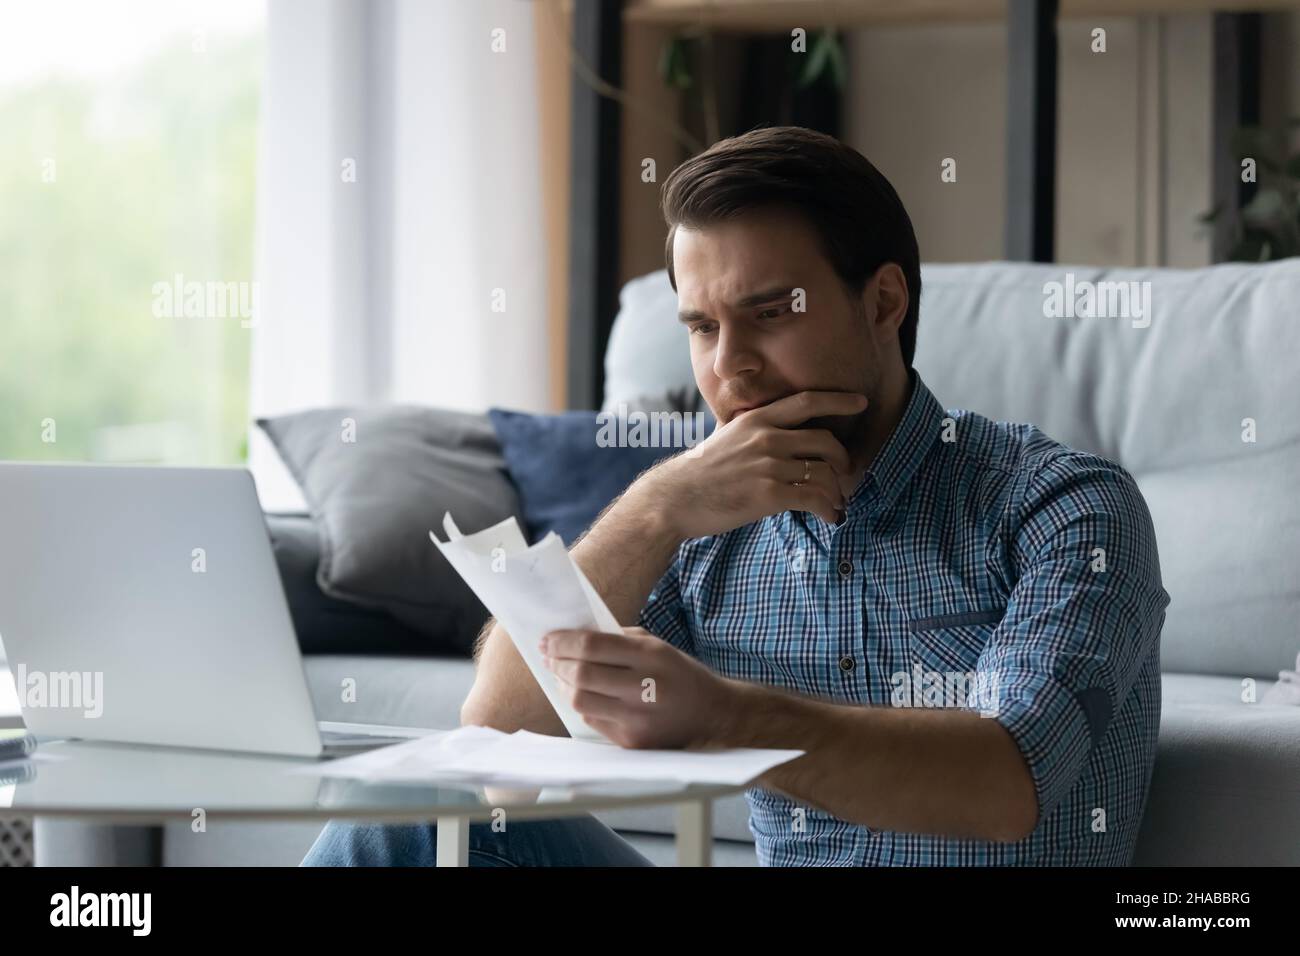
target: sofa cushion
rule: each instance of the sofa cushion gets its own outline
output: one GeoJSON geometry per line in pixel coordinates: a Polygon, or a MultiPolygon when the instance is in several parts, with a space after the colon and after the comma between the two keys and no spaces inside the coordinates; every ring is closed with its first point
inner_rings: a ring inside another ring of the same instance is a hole
{"type": "Polygon", "coordinates": [[[666,269],[627,281],[620,292],[619,311],[612,326],[605,356],[605,381],[602,411],[615,411],[620,403],[632,403],[640,396],[681,389],[694,391],[695,385],[686,330],[677,320],[677,296],[669,281],[666,269]]]}
{"type": "Polygon", "coordinates": [[[457,657],[381,657],[370,655],[347,655],[321,654],[304,659],[304,668],[317,719],[323,721],[444,729],[460,727],[460,709],[474,682],[474,663],[470,660],[457,657]],[[355,694],[343,694],[344,681],[349,679],[355,694]]]}
{"type": "Polygon", "coordinates": [[[698,418],[678,419],[680,428],[649,428],[654,420],[637,408],[643,432],[629,431],[639,420],[620,414],[574,411],[548,416],[492,408],[488,414],[497,433],[510,476],[518,493],[529,540],[535,542],[553,530],[570,545],[597,519],[603,509],[623,492],[640,473],[684,447],[662,447],[670,439],[693,444],[711,429],[712,419],[701,413],[698,418]],[[632,443],[654,441],[654,447],[632,443]]]}
{"type": "Polygon", "coordinates": [[[1162,719],[1155,769],[1135,853],[1134,865],[1255,866],[1300,866],[1300,707],[1262,703],[1271,682],[1259,680],[1254,688],[1254,702],[1243,701],[1242,678],[1167,673],[1162,676],[1162,719]]]}
{"type": "Polygon", "coordinates": [[[995,419],[1032,422],[1063,442],[1115,461],[1133,473],[1150,507],[1157,536],[1165,589],[1172,595],[1162,639],[1162,667],[1175,671],[1275,677],[1300,651],[1294,622],[1300,615],[1300,497],[1293,486],[1300,467],[1300,377],[1294,369],[1300,350],[1300,258],[1262,265],[1227,264],[1198,270],[1124,269],[1005,263],[925,266],[915,366],[947,408],[970,408],[995,419]],[[1057,291],[1082,290],[1105,282],[1148,283],[1150,315],[1048,318],[1044,308],[1057,291]],[[1254,441],[1242,441],[1249,422],[1254,422],[1254,441]]]}
{"type": "Polygon", "coordinates": [[[300,649],[305,654],[328,653],[420,654],[428,650],[428,638],[399,621],[386,611],[331,597],[322,591],[316,578],[320,557],[319,535],[313,519],[307,514],[267,514],[266,523],[300,649]]]}
{"type": "Polygon", "coordinates": [[[428,650],[467,653],[488,612],[428,538],[430,529],[440,528],[444,512],[451,511],[463,528],[478,529],[518,515],[518,499],[507,477],[494,432],[485,415],[411,406],[381,406],[366,408],[325,408],[258,420],[303,490],[320,535],[321,555],[316,577],[323,592],[336,598],[383,609],[426,638],[428,650]]]}

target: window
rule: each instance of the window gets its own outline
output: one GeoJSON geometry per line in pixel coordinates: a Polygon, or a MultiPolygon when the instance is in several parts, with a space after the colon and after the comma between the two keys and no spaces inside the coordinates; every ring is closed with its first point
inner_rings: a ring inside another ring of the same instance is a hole
{"type": "Polygon", "coordinates": [[[265,13],[261,0],[126,0],[45,0],[6,5],[0,36],[0,359],[0,458],[202,464],[236,463],[246,457],[249,343],[257,295],[253,275],[256,152],[265,13]]]}

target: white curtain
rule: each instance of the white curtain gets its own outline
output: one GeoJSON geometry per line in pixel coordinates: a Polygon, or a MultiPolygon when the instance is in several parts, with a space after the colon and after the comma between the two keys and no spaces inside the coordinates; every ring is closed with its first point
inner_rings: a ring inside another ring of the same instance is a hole
{"type": "MultiPolygon", "coordinates": [[[[494,405],[541,411],[549,396],[545,310],[545,284],[533,4],[519,0],[276,0],[268,4],[267,59],[260,148],[257,256],[260,308],[252,334],[252,417],[341,403],[406,402],[475,410],[494,405]]],[[[301,496],[262,433],[250,429],[250,462],[264,507],[274,510],[301,508],[301,496]]]]}

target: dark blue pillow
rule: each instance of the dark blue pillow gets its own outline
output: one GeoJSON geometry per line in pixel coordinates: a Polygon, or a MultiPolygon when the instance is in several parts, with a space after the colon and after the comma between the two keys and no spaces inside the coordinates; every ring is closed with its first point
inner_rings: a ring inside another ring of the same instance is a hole
{"type": "MultiPolygon", "coordinates": [[[[554,529],[568,546],[596,520],[602,510],[628,487],[639,474],[663,459],[683,450],[679,447],[621,447],[629,442],[603,446],[599,438],[606,440],[618,436],[618,424],[593,411],[574,411],[557,414],[532,414],[493,408],[488,413],[500,443],[508,471],[518,493],[529,540],[533,543],[554,529]]],[[[706,415],[704,436],[712,432],[713,418],[706,415]]]]}

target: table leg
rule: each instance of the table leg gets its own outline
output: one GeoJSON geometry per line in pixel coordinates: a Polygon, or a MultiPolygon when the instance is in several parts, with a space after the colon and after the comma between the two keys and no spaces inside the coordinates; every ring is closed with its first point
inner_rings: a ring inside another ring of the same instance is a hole
{"type": "Polygon", "coordinates": [[[159,825],[144,825],[103,823],[90,818],[48,817],[37,815],[33,818],[33,846],[36,866],[47,867],[157,867],[163,865],[164,828],[159,825]]]}
{"type": "Polygon", "coordinates": [[[678,865],[682,867],[711,867],[712,833],[712,800],[700,799],[677,804],[676,841],[678,865]]]}
{"type": "Polygon", "coordinates": [[[469,819],[462,817],[440,817],[437,820],[436,866],[441,867],[468,867],[469,819]]]}

